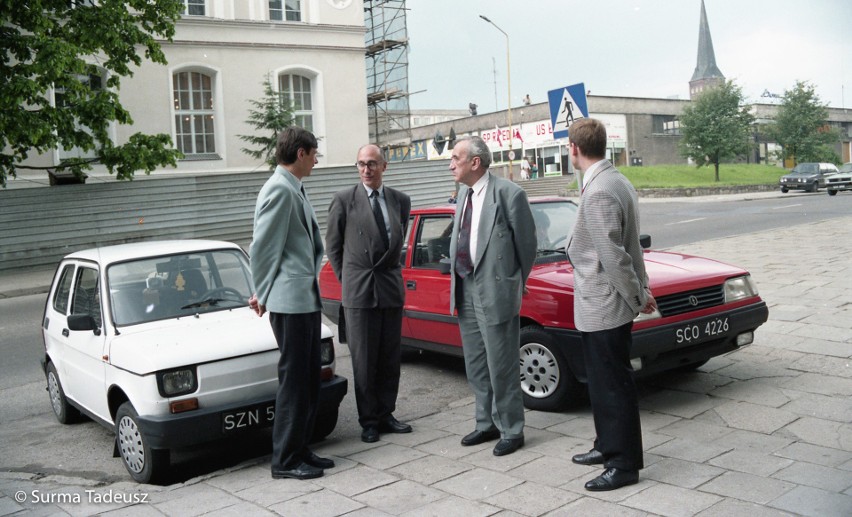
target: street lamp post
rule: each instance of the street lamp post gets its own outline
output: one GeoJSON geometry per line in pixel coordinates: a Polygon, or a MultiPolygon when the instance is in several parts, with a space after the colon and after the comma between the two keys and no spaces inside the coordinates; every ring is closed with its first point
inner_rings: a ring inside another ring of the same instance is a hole
{"type": "Polygon", "coordinates": [[[513,134],[512,119],[511,96],[510,48],[509,39],[509,35],[487,17],[483,15],[479,15],[481,19],[492,25],[506,37],[507,73],[507,108],[509,131],[509,179],[513,181],[513,134]]]}

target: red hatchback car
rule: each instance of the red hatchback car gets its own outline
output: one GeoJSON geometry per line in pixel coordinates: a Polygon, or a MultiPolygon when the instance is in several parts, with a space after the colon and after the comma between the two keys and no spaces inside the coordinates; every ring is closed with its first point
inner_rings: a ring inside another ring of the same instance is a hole
{"type": "MultiPolygon", "coordinates": [[[[712,358],[752,343],[755,329],[768,320],[768,310],[748,272],[740,268],[709,259],[681,254],[648,250],[650,237],[642,236],[646,266],[652,290],[660,309],[652,315],[640,315],[634,322],[632,360],[637,377],[674,369],[689,370],[697,368],[712,358]]],[[[519,352],[519,371],[526,408],[549,411],[561,410],[585,400],[585,376],[580,334],[575,328],[573,314],[574,281],[572,267],[564,252],[576,219],[577,205],[563,198],[550,197],[530,199],[537,228],[538,254],[527,284],[529,292],[522,301],[519,352]]],[[[412,210],[402,263],[406,292],[402,342],[405,347],[462,356],[461,340],[456,316],[449,314],[450,281],[449,270],[449,251],[455,204],[412,210]]],[[[339,326],[338,334],[342,342],[345,336],[340,285],[327,263],[319,276],[324,314],[339,326]]]]}

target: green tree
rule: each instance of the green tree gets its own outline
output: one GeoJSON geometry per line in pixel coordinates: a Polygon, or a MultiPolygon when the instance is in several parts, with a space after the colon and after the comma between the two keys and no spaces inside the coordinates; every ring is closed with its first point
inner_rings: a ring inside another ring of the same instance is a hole
{"type": "Polygon", "coordinates": [[[775,124],[769,127],[769,134],[782,148],[781,159],[793,158],[794,163],[805,162],[839,162],[839,157],[832,147],[839,139],[837,130],[829,127],[827,123],[828,118],[827,105],[822,104],[812,85],[799,80],[793,89],[785,91],[775,119],[775,124]]]}
{"type": "Polygon", "coordinates": [[[739,156],[749,151],[751,145],[750,140],[754,118],[745,105],[742,90],[731,81],[727,81],[722,84],[704,91],[689,105],[685,107],[679,119],[682,136],[680,143],[681,155],[693,159],[698,167],[713,164],[715,168],[715,181],[720,181],[719,170],[719,162],[739,156]]]}
{"type": "Polygon", "coordinates": [[[250,109],[247,123],[262,131],[261,136],[253,135],[237,135],[243,140],[259,148],[254,149],[242,148],[243,152],[257,159],[263,159],[273,170],[277,164],[275,156],[276,145],[279,132],[294,124],[293,110],[287,98],[273,89],[270,79],[268,78],[263,82],[264,96],[259,100],[248,100],[255,109],[250,109]]]}
{"type": "Polygon", "coordinates": [[[109,137],[110,123],[133,124],[132,118],[119,101],[120,78],[133,75],[131,65],[139,66],[142,62],[141,51],[152,62],[166,64],[166,59],[156,38],[172,40],[175,24],[184,6],[181,0],[30,0],[0,0],[0,112],[0,184],[5,188],[7,178],[16,176],[16,169],[48,169],[71,172],[79,178],[96,163],[101,163],[119,179],[131,179],[137,170],[150,171],[161,165],[175,165],[180,153],[173,149],[170,135],[147,135],[136,132],[124,145],[115,145],[109,137]],[[72,158],[52,167],[36,167],[21,165],[31,153],[38,154],[61,148],[72,149],[76,147],[86,153],[94,153],[94,158],[72,158]]]}

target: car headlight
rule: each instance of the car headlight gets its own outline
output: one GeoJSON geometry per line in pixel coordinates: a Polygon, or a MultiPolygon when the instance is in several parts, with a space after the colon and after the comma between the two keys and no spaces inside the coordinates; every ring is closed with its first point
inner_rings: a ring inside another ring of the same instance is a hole
{"type": "Polygon", "coordinates": [[[725,303],[728,303],[756,296],[758,295],[758,290],[750,275],[746,275],[734,278],[733,278],[726,281],[724,287],[725,303]]]}
{"type": "Polygon", "coordinates": [[[335,357],[334,350],[333,340],[330,338],[321,341],[321,365],[328,365],[334,362],[335,357]]]}
{"type": "Polygon", "coordinates": [[[196,391],[197,387],[197,378],[195,368],[183,368],[167,371],[157,372],[157,384],[160,395],[166,398],[187,394],[196,391]]]}

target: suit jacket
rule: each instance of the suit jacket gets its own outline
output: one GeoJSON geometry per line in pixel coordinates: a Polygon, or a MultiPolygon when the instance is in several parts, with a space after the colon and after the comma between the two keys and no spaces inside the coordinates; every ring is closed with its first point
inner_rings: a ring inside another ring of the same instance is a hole
{"type": "Polygon", "coordinates": [[[639,241],[639,219],[637,194],[630,182],[611,163],[606,162],[584,188],[572,238],[567,251],[574,270],[575,293],[574,302],[574,316],[577,329],[586,332],[616,328],[633,320],[646,303],[647,297],[644,290],[647,280],[643,255],[639,241]]]}
{"type": "Polygon", "coordinates": [[[373,214],[371,201],[363,184],[359,183],[353,187],[339,191],[334,197],[329,207],[326,235],[327,254],[335,274],[342,285],[342,306],[349,308],[374,308],[403,307],[405,297],[401,271],[400,257],[410,214],[411,205],[409,196],[388,186],[383,187],[390,225],[389,248],[385,249],[378,226],[373,214]]]}
{"type": "MultiPolygon", "coordinates": [[[[535,259],[537,247],[535,224],[525,191],[513,182],[490,174],[484,197],[477,233],[477,255],[473,258],[474,272],[466,281],[472,277],[482,300],[487,304],[485,314],[489,325],[505,322],[519,314],[523,290],[535,259]]],[[[469,187],[463,185],[459,191],[450,247],[451,277],[450,315],[452,315],[459,304],[456,287],[455,260],[460,221],[469,187]]]]}
{"type": "Polygon", "coordinates": [[[320,231],[312,206],[301,194],[301,182],[288,171],[279,165],[258,194],[255,212],[253,240],[250,247],[251,269],[256,294],[259,302],[272,312],[295,314],[312,312],[321,310],[318,276],[324,251],[320,231]]]}

